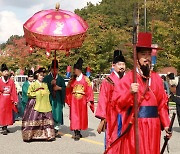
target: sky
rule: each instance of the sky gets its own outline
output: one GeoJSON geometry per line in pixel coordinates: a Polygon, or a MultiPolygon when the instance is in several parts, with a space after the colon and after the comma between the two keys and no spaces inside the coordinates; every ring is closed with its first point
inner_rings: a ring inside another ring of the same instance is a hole
{"type": "Polygon", "coordinates": [[[58,2],[60,3],[60,7],[61,9],[73,12],[74,10],[78,8],[80,9],[86,6],[88,1],[94,4],[101,2],[101,0],[0,0],[0,43],[5,43],[11,35],[22,35],[24,34],[23,29],[23,24],[32,16],[37,12],[41,10],[51,9],[55,8],[55,4],[58,2]]]}

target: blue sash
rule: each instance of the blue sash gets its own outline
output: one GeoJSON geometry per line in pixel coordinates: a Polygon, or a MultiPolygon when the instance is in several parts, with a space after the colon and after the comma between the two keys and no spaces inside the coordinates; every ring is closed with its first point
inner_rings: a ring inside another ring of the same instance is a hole
{"type": "Polygon", "coordinates": [[[158,116],[158,110],[157,106],[141,106],[139,109],[138,118],[157,118],[158,116]]]}

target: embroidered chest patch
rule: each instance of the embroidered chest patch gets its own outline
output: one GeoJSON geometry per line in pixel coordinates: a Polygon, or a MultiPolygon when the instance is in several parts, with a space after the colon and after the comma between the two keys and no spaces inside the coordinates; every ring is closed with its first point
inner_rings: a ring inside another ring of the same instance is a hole
{"type": "Polygon", "coordinates": [[[76,87],[73,88],[73,94],[75,98],[80,99],[84,96],[82,95],[85,95],[84,89],[85,89],[83,85],[78,84],[74,86],[76,87]]]}

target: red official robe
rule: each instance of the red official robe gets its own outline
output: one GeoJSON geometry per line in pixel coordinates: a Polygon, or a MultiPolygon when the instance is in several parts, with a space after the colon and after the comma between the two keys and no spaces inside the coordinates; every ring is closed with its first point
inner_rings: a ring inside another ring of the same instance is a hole
{"type": "MultiPolygon", "coordinates": [[[[98,118],[102,119],[106,119],[107,123],[106,135],[106,139],[105,144],[107,148],[116,138],[117,140],[118,134],[118,113],[116,109],[114,107],[113,109],[112,103],[111,101],[114,89],[114,87],[118,85],[120,80],[118,76],[113,72],[109,75],[109,78],[114,82],[112,83],[106,79],[103,80],[101,85],[100,90],[98,102],[98,106],[97,107],[95,116],[98,118]]],[[[114,149],[111,150],[111,153],[113,153],[115,152],[115,147],[113,147],[114,149]]]]}
{"type": "MultiPolygon", "coordinates": [[[[138,117],[139,139],[139,150],[141,154],[159,154],[160,152],[160,143],[161,129],[161,125],[164,127],[168,127],[170,122],[170,120],[168,114],[167,100],[167,96],[164,90],[162,80],[158,74],[152,71],[149,83],[150,85],[149,90],[146,92],[145,97],[140,105],[141,109],[147,109],[145,110],[140,115],[140,111],[143,111],[139,109],[139,113],[140,117],[138,117]],[[154,110],[152,111],[149,110],[155,108],[157,109],[157,113],[154,112],[154,110]],[[148,114],[151,116],[147,118],[148,114]]],[[[133,72],[131,71],[125,75],[121,81],[120,80],[119,86],[116,86],[112,99],[114,104],[126,115],[127,111],[129,107],[133,106],[133,94],[131,94],[130,90],[130,86],[133,81],[133,72]]],[[[135,153],[134,129],[134,124],[130,130],[117,144],[119,145],[119,149],[118,153],[121,154],[131,154],[135,153]]],[[[139,84],[138,98],[138,102],[140,102],[141,96],[142,96],[145,89],[145,84],[142,79],[142,78],[138,73],[137,76],[137,81],[139,84]]],[[[123,116],[123,124],[122,133],[126,128],[126,116],[123,116]]]]}
{"type": "Polygon", "coordinates": [[[86,130],[88,127],[88,117],[87,106],[87,102],[91,102],[90,101],[94,102],[94,97],[92,88],[91,83],[88,77],[82,75],[82,79],[79,81],[78,81],[75,79],[70,80],[66,88],[66,102],[70,107],[70,129],[73,130],[86,130]]]}
{"type": "Polygon", "coordinates": [[[9,79],[8,80],[6,83],[3,79],[3,77],[1,77],[0,80],[0,125],[3,126],[12,125],[13,123],[13,112],[12,112],[15,107],[13,103],[16,102],[18,102],[18,96],[17,94],[15,85],[13,80],[9,79]]]}

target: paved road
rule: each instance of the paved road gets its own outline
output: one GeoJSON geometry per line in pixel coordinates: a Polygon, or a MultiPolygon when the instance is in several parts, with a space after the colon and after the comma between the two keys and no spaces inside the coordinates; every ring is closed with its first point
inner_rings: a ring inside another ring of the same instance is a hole
{"type": "MultiPolygon", "coordinates": [[[[0,134],[0,153],[3,154],[15,154],[13,153],[20,154],[60,154],[102,154],[104,149],[103,142],[104,134],[97,134],[96,129],[99,122],[99,120],[95,118],[91,111],[89,109],[89,128],[87,131],[83,131],[82,134],[85,137],[78,141],[74,141],[72,138],[73,131],[72,133],[69,129],[69,111],[68,107],[65,107],[64,112],[64,118],[65,124],[61,129],[61,134],[64,134],[61,139],[56,139],[56,141],[50,142],[37,142],[25,143],[22,141],[21,134],[21,123],[20,121],[16,122],[13,126],[9,127],[9,130],[13,133],[11,133],[6,136],[4,136],[0,134]]],[[[170,140],[170,154],[179,154],[180,152],[180,128],[177,123],[177,119],[176,119],[174,127],[174,132],[172,140],[170,140]]]]}

